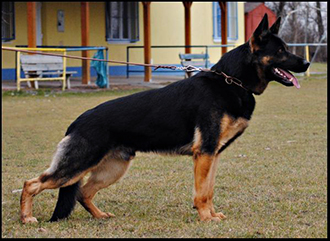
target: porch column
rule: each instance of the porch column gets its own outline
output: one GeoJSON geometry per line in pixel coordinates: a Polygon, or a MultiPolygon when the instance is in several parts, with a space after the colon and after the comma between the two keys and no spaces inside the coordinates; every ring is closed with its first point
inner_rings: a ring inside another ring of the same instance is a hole
{"type": "MultiPolygon", "coordinates": [[[[147,64],[151,64],[151,38],[150,19],[150,6],[151,2],[142,2],[143,6],[144,27],[144,63],[147,64]]],[[[151,76],[151,67],[143,67],[145,68],[145,72],[144,81],[146,82],[150,82],[152,77],[151,76]]]]}
{"type": "Polygon", "coordinates": [[[27,32],[28,40],[28,47],[31,48],[35,48],[36,46],[36,2],[27,2],[27,28],[28,34],[27,32]]]}
{"type": "MultiPolygon", "coordinates": [[[[36,23],[37,25],[36,18],[36,2],[27,2],[27,29],[28,43],[28,47],[31,48],[36,48],[36,30],[37,32],[36,23]]],[[[36,87],[35,86],[35,82],[34,81],[30,81],[32,88],[36,87]]]]}
{"type": "MultiPolygon", "coordinates": [[[[185,10],[185,44],[186,46],[190,46],[191,44],[191,7],[193,2],[183,2],[183,3],[185,10]]],[[[191,53],[191,48],[186,47],[185,49],[185,53],[191,53]]]]}
{"type": "MultiPolygon", "coordinates": [[[[81,45],[84,46],[89,46],[89,2],[81,2],[81,45]]],[[[82,60],[82,84],[90,84],[90,62],[87,60],[82,60]]],[[[88,51],[82,51],[82,57],[89,57],[89,55],[88,51]]]]}
{"type": "MultiPolygon", "coordinates": [[[[220,7],[221,11],[221,43],[222,45],[226,45],[227,43],[227,13],[227,2],[219,2],[220,7]]],[[[227,47],[222,47],[222,55],[227,52],[227,47]]]]}

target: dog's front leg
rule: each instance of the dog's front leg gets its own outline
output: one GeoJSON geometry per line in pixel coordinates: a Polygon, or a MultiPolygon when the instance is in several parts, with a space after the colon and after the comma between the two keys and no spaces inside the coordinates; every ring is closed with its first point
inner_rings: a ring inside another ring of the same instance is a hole
{"type": "Polygon", "coordinates": [[[208,200],[211,212],[211,214],[213,217],[217,217],[221,219],[225,219],[227,217],[222,213],[220,212],[216,213],[213,204],[213,198],[214,190],[215,178],[218,164],[219,162],[220,156],[219,154],[214,158],[216,159],[212,162],[211,171],[210,169],[209,187],[208,200]]]}
{"type": "Polygon", "coordinates": [[[199,153],[194,155],[194,176],[195,180],[194,191],[194,206],[198,211],[201,221],[207,221],[211,220],[216,221],[220,221],[222,218],[215,214],[212,201],[213,193],[214,179],[216,166],[216,159],[215,155],[205,154],[199,153]]]}

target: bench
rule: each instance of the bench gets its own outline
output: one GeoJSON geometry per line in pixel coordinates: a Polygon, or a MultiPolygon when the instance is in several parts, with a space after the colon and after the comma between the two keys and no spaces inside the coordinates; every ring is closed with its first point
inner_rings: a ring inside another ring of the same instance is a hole
{"type": "Polygon", "coordinates": [[[57,80],[62,81],[62,88],[64,92],[66,85],[69,90],[70,88],[70,77],[74,74],[78,72],[74,71],[65,71],[63,63],[63,58],[61,57],[41,55],[20,55],[19,60],[20,58],[20,64],[26,78],[22,78],[18,75],[20,75],[20,71],[18,72],[17,81],[17,90],[20,91],[20,82],[24,81],[28,81],[28,85],[30,88],[30,81],[35,81],[35,88],[38,89],[38,81],[50,81],[57,80]]]}
{"type": "MultiPolygon", "coordinates": [[[[181,61],[181,65],[184,66],[193,65],[191,66],[199,67],[208,68],[209,64],[209,55],[207,54],[201,53],[203,54],[181,54],[180,52],[179,57],[181,61]]],[[[192,72],[186,72],[185,75],[186,77],[190,77],[192,74],[192,72]]]]}

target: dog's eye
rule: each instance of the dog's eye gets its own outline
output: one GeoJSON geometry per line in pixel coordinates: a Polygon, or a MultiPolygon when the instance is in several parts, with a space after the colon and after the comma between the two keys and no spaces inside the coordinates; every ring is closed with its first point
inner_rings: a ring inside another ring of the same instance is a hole
{"type": "Polygon", "coordinates": [[[283,52],[283,48],[282,50],[281,48],[277,51],[279,54],[283,52]]]}

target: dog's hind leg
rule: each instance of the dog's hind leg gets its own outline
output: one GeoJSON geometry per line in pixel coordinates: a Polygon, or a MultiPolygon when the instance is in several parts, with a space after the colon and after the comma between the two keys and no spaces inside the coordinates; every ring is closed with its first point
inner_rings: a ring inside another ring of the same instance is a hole
{"type": "MultiPolygon", "coordinates": [[[[23,224],[31,222],[37,222],[36,218],[32,216],[32,201],[34,196],[38,194],[48,186],[52,185],[49,181],[47,185],[40,180],[42,180],[44,176],[42,174],[40,177],[29,180],[24,182],[24,185],[23,190],[21,196],[20,203],[21,209],[20,218],[23,224]]],[[[56,186],[54,182],[53,184],[55,186],[56,186]]]]}
{"type": "MultiPolygon", "coordinates": [[[[71,186],[75,186],[86,173],[90,171],[93,165],[88,163],[83,166],[81,160],[84,160],[89,154],[87,147],[87,143],[85,140],[76,138],[71,141],[71,136],[66,136],[59,144],[58,146],[50,167],[38,177],[24,182],[24,186],[22,192],[20,202],[20,218],[22,223],[37,222],[37,219],[32,216],[32,211],[33,197],[35,196],[45,189],[52,189],[71,186]]],[[[75,196],[72,196],[73,201],[72,206],[75,202],[75,196]]],[[[68,210],[68,214],[71,212],[72,208],[68,210]]]]}
{"type": "Polygon", "coordinates": [[[95,206],[92,202],[92,200],[96,193],[100,190],[107,187],[112,184],[116,182],[123,177],[126,171],[128,170],[132,156],[127,160],[115,158],[110,154],[105,156],[97,167],[91,171],[91,175],[84,186],[81,188],[81,192],[78,198],[78,200],[87,211],[91,213],[93,217],[98,218],[105,218],[114,217],[114,214],[110,213],[103,212],[95,206]]]}
{"type": "Polygon", "coordinates": [[[76,183],[87,173],[84,172],[71,179],[64,184],[52,178],[52,175],[50,175],[46,172],[45,172],[37,178],[32,179],[24,182],[24,185],[20,201],[21,211],[20,218],[23,224],[37,222],[36,218],[32,216],[32,211],[33,197],[41,192],[46,189],[54,189],[71,185],[76,183]]]}

